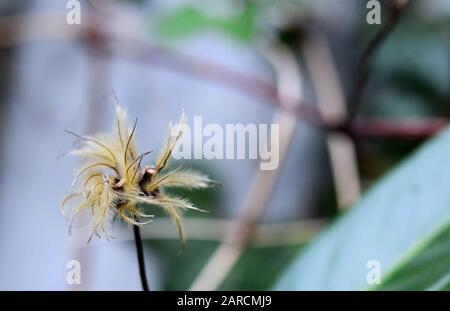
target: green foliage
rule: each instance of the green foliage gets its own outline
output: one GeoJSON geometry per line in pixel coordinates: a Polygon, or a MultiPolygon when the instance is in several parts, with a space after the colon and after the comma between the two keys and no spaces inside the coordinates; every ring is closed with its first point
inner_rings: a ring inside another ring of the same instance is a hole
{"type": "Polygon", "coordinates": [[[239,261],[219,289],[222,290],[269,290],[271,286],[281,274],[292,260],[301,247],[300,245],[293,245],[291,246],[257,247],[249,247],[242,255],[239,261]]]}
{"type": "Polygon", "coordinates": [[[364,101],[363,111],[364,115],[391,116],[441,116],[448,113],[448,99],[450,95],[448,91],[449,80],[448,69],[450,65],[448,55],[448,46],[443,38],[447,37],[448,25],[448,20],[436,21],[422,21],[418,23],[416,19],[411,17],[403,20],[399,26],[387,39],[377,52],[373,62],[370,67],[369,83],[364,101]]]}
{"type": "Polygon", "coordinates": [[[447,259],[450,255],[450,171],[449,167],[450,131],[446,132],[427,144],[414,155],[386,176],[366,194],[362,200],[328,227],[297,255],[293,263],[283,274],[276,284],[275,289],[298,290],[360,290],[370,288],[366,280],[368,270],[367,261],[377,260],[381,263],[382,284],[371,289],[397,289],[405,290],[446,289],[449,283],[450,265],[447,259]]]}
{"type": "MultiPolygon", "coordinates": [[[[250,247],[245,251],[235,267],[225,280],[219,289],[224,290],[268,290],[276,279],[282,272],[286,266],[292,259],[300,247],[297,244],[292,246],[262,247],[250,247]]],[[[179,241],[170,241],[162,240],[160,241],[145,241],[146,247],[150,248],[157,253],[163,264],[163,290],[187,290],[200,272],[211,256],[218,245],[218,242],[208,241],[188,241],[186,247],[177,255],[179,248],[179,241]]]]}
{"type": "Polygon", "coordinates": [[[212,30],[220,32],[232,38],[245,42],[251,41],[255,33],[255,18],[257,7],[253,5],[247,5],[236,15],[229,17],[213,17],[194,7],[188,6],[184,6],[179,8],[169,15],[164,17],[159,24],[159,31],[161,35],[167,38],[174,39],[184,38],[205,30],[212,30]]]}
{"type": "Polygon", "coordinates": [[[180,250],[180,242],[176,240],[169,241],[165,240],[149,240],[144,242],[146,248],[150,249],[156,253],[160,260],[160,267],[162,267],[162,281],[163,281],[161,290],[187,290],[195,278],[200,272],[202,268],[213,253],[217,245],[217,242],[211,241],[187,241],[185,248],[180,250]]]}
{"type": "Polygon", "coordinates": [[[380,286],[373,287],[373,289],[388,290],[441,290],[450,284],[450,262],[448,258],[450,251],[450,228],[449,223],[445,223],[427,240],[424,243],[420,244],[400,262],[397,269],[394,268],[391,273],[380,286]]]}

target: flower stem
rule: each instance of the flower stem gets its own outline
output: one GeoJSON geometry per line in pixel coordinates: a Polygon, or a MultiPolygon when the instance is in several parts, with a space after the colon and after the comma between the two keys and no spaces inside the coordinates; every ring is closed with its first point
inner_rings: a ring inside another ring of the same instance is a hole
{"type": "Polygon", "coordinates": [[[143,291],[150,291],[147,281],[145,269],[145,262],[142,243],[141,235],[139,226],[133,225],[133,229],[135,242],[138,261],[140,277],[143,291]]]}

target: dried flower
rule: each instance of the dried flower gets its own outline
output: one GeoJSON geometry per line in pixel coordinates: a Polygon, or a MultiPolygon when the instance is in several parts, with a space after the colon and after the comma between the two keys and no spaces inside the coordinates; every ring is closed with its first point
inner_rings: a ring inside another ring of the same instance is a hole
{"type": "MultiPolygon", "coordinates": [[[[129,127],[127,113],[120,106],[116,104],[116,116],[114,133],[107,135],[83,136],[67,131],[78,138],[79,148],[71,151],[69,155],[80,156],[84,163],[77,173],[73,185],[79,189],[66,196],[62,202],[61,207],[64,215],[65,206],[70,200],[81,198],[80,202],[71,209],[70,223],[79,212],[87,209],[91,211],[93,222],[93,231],[88,241],[92,239],[94,234],[100,238],[105,236],[108,240],[113,237],[106,231],[105,223],[110,222],[117,218],[132,225],[142,225],[148,223],[153,216],[145,213],[141,207],[146,204],[162,208],[175,222],[181,240],[184,241],[184,234],[181,216],[181,211],[188,209],[201,210],[193,206],[188,200],[165,193],[164,188],[175,188],[196,189],[208,187],[213,183],[206,175],[190,170],[182,170],[181,166],[168,172],[167,166],[173,150],[182,135],[182,127],[173,136],[174,128],[169,124],[169,133],[161,153],[154,166],[146,166],[141,170],[142,159],[151,152],[137,154],[135,140],[136,120],[133,127],[129,127]]],[[[183,113],[180,124],[186,121],[183,113]]]]}

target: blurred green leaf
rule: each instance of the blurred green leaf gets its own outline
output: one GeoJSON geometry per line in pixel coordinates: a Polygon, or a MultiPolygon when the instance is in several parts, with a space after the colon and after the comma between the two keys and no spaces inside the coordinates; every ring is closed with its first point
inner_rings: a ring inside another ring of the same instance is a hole
{"type": "Polygon", "coordinates": [[[450,264],[448,260],[450,253],[450,168],[449,164],[450,154],[450,130],[447,131],[424,146],[410,158],[390,173],[371,189],[360,202],[344,214],[318,236],[300,253],[278,281],[274,288],[288,290],[358,290],[371,288],[365,279],[369,271],[367,265],[370,260],[378,260],[381,266],[382,280],[381,285],[372,289],[390,289],[413,290],[443,288],[449,284],[446,278],[450,273],[450,264]]]}
{"type": "MultiPolygon", "coordinates": [[[[393,72],[387,77],[385,83],[403,93],[408,92],[417,96],[421,97],[430,105],[440,105],[445,106],[445,109],[448,109],[447,105],[444,105],[445,101],[445,94],[443,93],[434,86],[429,79],[426,78],[422,73],[410,68],[404,68],[393,72]]],[[[444,112],[444,107],[442,107],[442,112],[444,112]]]]}
{"type": "Polygon", "coordinates": [[[234,268],[224,281],[218,290],[269,290],[272,285],[280,275],[284,269],[292,260],[301,247],[300,245],[293,245],[291,246],[257,247],[250,247],[243,253],[240,259],[234,268]]]}
{"type": "Polygon", "coordinates": [[[218,243],[213,241],[188,241],[184,249],[180,249],[180,242],[177,240],[167,241],[169,240],[148,240],[144,242],[145,246],[155,252],[159,258],[162,268],[162,279],[163,281],[161,290],[186,290],[189,288],[193,281],[214,251],[218,243]]]}
{"type": "Polygon", "coordinates": [[[449,222],[438,228],[438,231],[430,237],[430,239],[417,246],[415,250],[407,256],[399,264],[397,269],[394,268],[391,273],[381,285],[373,289],[390,290],[441,290],[450,284],[450,262],[448,258],[450,251],[450,229],[449,222]]]}
{"type": "Polygon", "coordinates": [[[364,115],[373,116],[440,116],[448,114],[448,100],[449,96],[448,87],[450,82],[448,71],[450,64],[448,56],[448,45],[446,39],[449,27],[448,19],[438,20],[422,20],[419,24],[413,15],[405,15],[405,17],[395,30],[384,43],[377,52],[370,66],[370,74],[363,105],[361,111],[364,115]]]}
{"type": "MultiPolygon", "coordinates": [[[[268,290],[286,266],[292,259],[300,247],[299,245],[260,247],[249,247],[243,254],[239,261],[220,287],[221,290],[268,290]]],[[[200,272],[211,256],[218,245],[218,242],[208,241],[188,241],[185,249],[177,256],[179,249],[179,242],[163,240],[159,241],[146,241],[145,244],[158,254],[165,267],[163,275],[163,290],[187,290],[200,272]]]]}
{"type": "Polygon", "coordinates": [[[173,39],[177,39],[184,38],[204,30],[213,30],[221,32],[235,39],[243,41],[250,41],[253,37],[255,30],[255,21],[256,5],[247,5],[237,14],[230,17],[216,17],[210,16],[195,7],[187,6],[181,7],[171,14],[163,18],[159,25],[159,31],[162,36],[173,39]]]}

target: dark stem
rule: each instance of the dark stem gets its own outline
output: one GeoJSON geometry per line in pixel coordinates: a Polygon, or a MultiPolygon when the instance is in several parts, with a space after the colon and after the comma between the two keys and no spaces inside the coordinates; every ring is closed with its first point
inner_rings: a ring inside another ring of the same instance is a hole
{"type": "Polygon", "coordinates": [[[134,238],[135,242],[138,261],[139,271],[143,291],[150,291],[147,281],[145,269],[145,262],[141,237],[140,230],[139,226],[135,225],[133,225],[134,238]]]}
{"type": "Polygon", "coordinates": [[[374,56],[395,28],[404,12],[406,7],[413,0],[391,0],[388,2],[389,8],[389,14],[386,21],[368,44],[364,50],[361,57],[358,62],[354,76],[355,76],[353,88],[349,97],[349,121],[353,120],[357,114],[360,107],[362,97],[368,78],[369,70],[369,66],[374,56]]]}

